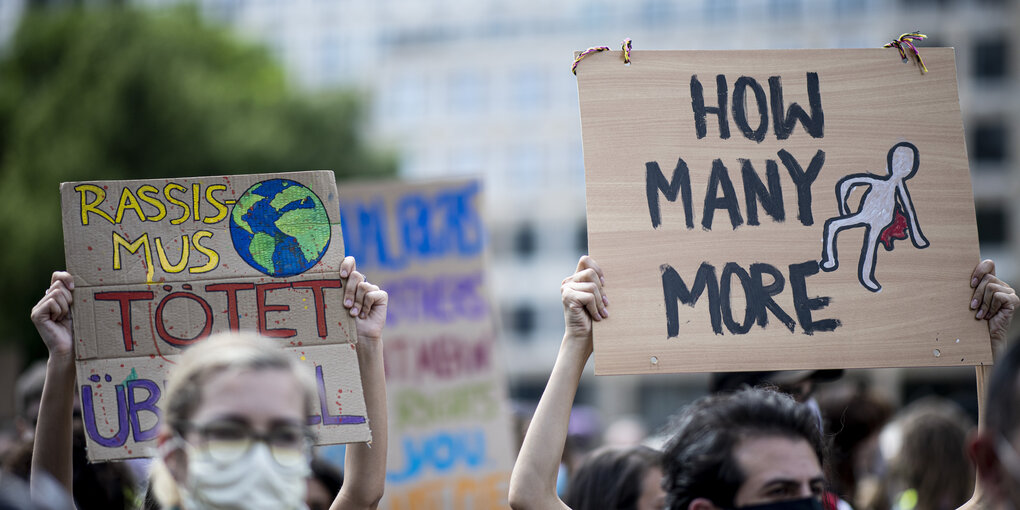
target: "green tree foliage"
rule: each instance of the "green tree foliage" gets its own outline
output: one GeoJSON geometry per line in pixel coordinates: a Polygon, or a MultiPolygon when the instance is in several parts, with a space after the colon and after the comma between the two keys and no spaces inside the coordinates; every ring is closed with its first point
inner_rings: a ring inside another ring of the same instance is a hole
{"type": "Polygon", "coordinates": [[[241,42],[224,29],[205,23],[193,9],[147,11],[120,6],[29,10],[0,59],[0,236],[0,264],[5,268],[0,303],[3,331],[0,342],[23,342],[30,352],[40,353],[28,315],[49,282],[49,272],[64,265],[58,184],[66,181],[185,176],[332,169],[339,178],[360,175],[393,175],[395,160],[368,150],[361,137],[362,99],[352,94],[302,94],[289,88],[283,71],[264,48],[241,42]]]}

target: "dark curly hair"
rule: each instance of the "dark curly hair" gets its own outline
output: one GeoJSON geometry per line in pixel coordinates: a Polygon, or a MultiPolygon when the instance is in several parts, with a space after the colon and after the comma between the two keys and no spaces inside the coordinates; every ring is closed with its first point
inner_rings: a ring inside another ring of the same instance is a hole
{"type": "Polygon", "coordinates": [[[642,481],[650,468],[661,468],[661,453],[645,446],[637,446],[628,448],[604,448],[591,453],[587,456],[570,481],[564,501],[572,510],[597,510],[602,509],[625,510],[635,510],[642,491],[642,481]]]}
{"type": "Polygon", "coordinates": [[[736,445],[743,439],[751,437],[774,436],[805,440],[812,447],[820,464],[824,465],[825,449],[817,418],[807,406],[798,403],[789,396],[770,389],[742,389],[732,394],[703,397],[685,408],[675,420],[673,435],[664,452],[664,488],[667,493],[668,509],[685,510],[695,498],[707,498],[717,506],[725,508],[733,507],[735,494],[746,479],[733,455],[736,445]]]}

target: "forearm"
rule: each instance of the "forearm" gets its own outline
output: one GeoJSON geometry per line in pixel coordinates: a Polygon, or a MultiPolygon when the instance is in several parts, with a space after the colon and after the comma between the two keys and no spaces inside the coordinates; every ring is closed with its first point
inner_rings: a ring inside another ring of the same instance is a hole
{"type": "MultiPolygon", "coordinates": [[[[69,495],[72,490],[72,437],[75,372],[74,357],[72,353],[51,354],[48,361],[36,428],[31,467],[31,478],[33,482],[38,479],[38,473],[44,472],[51,476],[67,490],[69,495]]],[[[32,492],[39,490],[36,484],[32,482],[32,492]]]]}
{"type": "Polygon", "coordinates": [[[348,445],[345,461],[345,483],[333,506],[334,509],[370,509],[376,507],[384,492],[386,472],[387,440],[387,406],[385,373],[383,361],[383,346],[381,341],[358,341],[357,350],[362,385],[369,423],[372,433],[372,440],[370,444],[362,443],[348,445]]]}
{"type": "Polygon", "coordinates": [[[509,498],[512,507],[518,509],[545,508],[563,508],[563,504],[556,495],[556,479],[567,435],[570,412],[584,366],[591,353],[590,345],[565,336],[548,382],[529,427],[511,477],[509,498]]]}

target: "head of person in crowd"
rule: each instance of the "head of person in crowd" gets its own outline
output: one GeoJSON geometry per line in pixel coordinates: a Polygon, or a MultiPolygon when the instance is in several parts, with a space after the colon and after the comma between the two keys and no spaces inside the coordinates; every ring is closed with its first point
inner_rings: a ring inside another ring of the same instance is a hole
{"type": "Polygon", "coordinates": [[[1000,509],[1020,509],[1020,344],[1014,344],[1005,356],[997,360],[988,384],[987,397],[983,409],[985,426],[969,442],[969,453],[973,460],[988,503],[987,508],[1000,509]]]}
{"type": "Polygon", "coordinates": [[[662,457],[660,452],[645,446],[636,446],[627,448],[607,447],[591,452],[578,467],[571,478],[564,501],[572,510],[594,510],[608,508],[623,510],[656,510],[664,508],[665,494],[661,487],[662,475],[662,457]]]}
{"type": "Polygon", "coordinates": [[[675,421],[673,435],[663,454],[663,486],[667,493],[667,505],[672,510],[761,509],[821,509],[826,486],[823,470],[825,449],[817,419],[812,410],[787,395],[773,390],[747,388],[732,393],[706,396],[685,408],[675,421]]]}
{"type": "Polygon", "coordinates": [[[306,418],[312,414],[316,390],[310,373],[293,358],[270,341],[252,334],[227,333],[213,336],[186,351],[173,369],[166,386],[163,428],[158,435],[159,455],[153,467],[152,490],[163,507],[196,510],[211,508],[291,510],[304,507],[310,458],[310,432],[306,418]]]}
{"type": "Polygon", "coordinates": [[[331,462],[315,455],[310,462],[311,475],[307,478],[307,487],[306,504],[309,510],[328,510],[342,488],[344,478],[341,470],[331,462]]]}
{"type": "MultiPolygon", "coordinates": [[[[73,498],[79,510],[134,508],[140,496],[136,479],[126,464],[122,462],[91,463],[87,461],[86,441],[78,404],[79,400],[75,399],[72,428],[73,498]]],[[[30,365],[19,377],[15,385],[16,425],[20,441],[4,458],[3,467],[5,471],[26,480],[30,479],[35,430],[46,372],[46,361],[40,361],[30,365]]]]}
{"type": "Polygon", "coordinates": [[[878,447],[878,435],[894,414],[894,407],[890,399],[861,382],[844,380],[824,387],[817,392],[816,397],[823,420],[823,430],[831,439],[828,459],[829,469],[829,482],[832,491],[858,509],[857,487],[859,481],[864,480],[867,487],[876,482],[883,473],[884,466],[878,447]]]}
{"type": "Polygon", "coordinates": [[[940,397],[930,396],[917,401],[904,408],[882,433],[881,440],[882,452],[890,460],[885,478],[887,493],[895,507],[901,510],[925,509],[936,510],[950,510],[958,508],[971,497],[974,485],[974,473],[966,457],[966,439],[975,424],[956,403],[940,397]]]}
{"type": "Polygon", "coordinates": [[[16,410],[15,423],[18,436],[25,440],[31,440],[34,435],[46,372],[46,362],[41,360],[32,364],[24,370],[18,378],[15,385],[15,402],[16,410]]]}

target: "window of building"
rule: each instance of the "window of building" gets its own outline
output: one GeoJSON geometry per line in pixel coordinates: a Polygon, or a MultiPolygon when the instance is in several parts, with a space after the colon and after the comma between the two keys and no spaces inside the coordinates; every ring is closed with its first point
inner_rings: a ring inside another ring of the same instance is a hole
{"type": "Polygon", "coordinates": [[[527,338],[535,331],[537,322],[537,313],[534,307],[529,304],[521,304],[515,306],[510,310],[508,323],[512,331],[519,336],[527,338]]]}
{"type": "Polygon", "coordinates": [[[668,424],[671,417],[680,409],[702,396],[704,392],[700,388],[688,385],[677,384],[676,382],[669,383],[657,382],[642,382],[638,391],[639,411],[647,430],[654,431],[668,424]]]}
{"type": "Polygon", "coordinates": [[[523,144],[514,148],[510,154],[510,164],[508,178],[510,185],[515,186],[520,190],[527,192],[533,192],[542,188],[545,184],[544,152],[540,146],[533,144],[523,144]]]}
{"type": "MultiPolygon", "coordinates": [[[[534,407],[538,402],[545,390],[548,381],[544,378],[539,381],[524,380],[511,377],[508,385],[510,397],[515,402],[530,404],[530,411],[534,412],[534,407]]],[[[577,389],[573,403],[571,419],[585,420],[592,417],[595,411],[589,407],[595,404],[597,391],[588,380],[582,380],[577,389]]],[[[569,441],[577,441],[577,437],[572,426],[569,441]]],[[[591,422],[590,418],[587,422],[591,422]]]]}
{"type": "Polygon", "coordinates": [[[901,0],[904,6],[913,7],[924,7],[929,8],[934,7],[945,6],[952,3],[952,0],[901,0]]]}
{"type": "Polygon", "coordinates": [[[475,72],[461,71],[452,74],[449,81],[448,101],[451,112],[463,114],[477,114],[484,112],[486,97],[486,83],[483,76],[475,72]]]}
{"type": "Polygon", "coordinates": [[[786,19],[795,17],[800,14],[801,4],[800,0],[770,0],[769,5],[769,12],[773,19],[786,19]]]}
{"type": "Polygon", "coordinates": [[[1008,73],[1009,49],[1009,41],[1004,35],[996,38],[979,41],[973,46],[973,73],[976,78],[985,79],[998,79],[1006,77],[1008,73]]]}
{"type": "Polygon", "coordinates": [[[484,171],[482,153],[477,148],[471,147],[459,147],[451,150],[449,154],[449,160],[448,164],[450,173],[454,175],[482,175],[484,171]]]}
{"type": "Polygon", "coordinates": [[[509,394],[511,399],[518,402],[537,404],[543,393],[546,385],[546,381],[537,382],[533,381],[523,381],[518,379],[512,378],[509,383],[509,394]]]}
{"type": "Polygon", "coordinates": [[[981,245],[1000,245],[1006,243],[1009,230],[1007,210],[1001,205],[995,205],[978,205],[976,212],[979,241],[981,245]]]}
{"type": "Polygon", "coordinates": [[[541,109],[547,105],[548,87],[546,80],[546,76],[541,71],[531,68],[521,70],[515,74],[511,87],[512,94],[511,103],[516,111],[533,111],[541,109]]]}
{"type": "Polygon", "coordinates": [[[393,87],[383,92],[386,117],[398,119],[414,119],[423,115],[425,110],[425,100],[426,90],[425,81],[418,76],[400,76],[392,81],[393,87]]]}
{"type": "Polygon", "coordinates": [[[346,50],[349,46],[341,37],[333,34],[322,36],[319,42],[319,62],[323,80],[328,83],[334,83],[338,81],[349,72],[350,63],[348,58],[348,54],[346,50]]]}
{"type": "Polygon", "coordinates": [[[513,245],[515,254],[522,257],[529,257],[535,253],[537,242],[537,236],[534,227],[529,223],[525,223],[518,228],[514,235],[513,245]]]}
{"type": "Polygon", "coordinates": [[[1006,161],[1010,134],[1007,126],[1003,121],[982,121],[976,124],[970,131],[970,151],[971,159],[977,163],[996,163],[1006,161]]]}
{"type": "Polygon", "coordinates": [[[673,22],[675,15],[675,7],[672,0],[645,0],[641,9],[641,18],[644,23],[649,26],[661,26],[673,22]]]}
{"type": "Polygon", "coordinates": [[[582,26],[587,29],[600,29],[605,27],[612,20],[612,5],[605,2],[595,2],[593,3],[587,3],[579,7],[577,16],[582,26]]]}
{"type": "Polygon", "coordinates": [[[735,0],[705,0],[704,8],[705,12],[705,18],[708,22],[715,23],[728,23],[734,21],[737,15],[736,3],[735,0]]]}
{"type": "Polygon", "coordinates": [[[865,10],[866,0],[837,0],[835,6],[835,12],[839,15],[857,14],[865,10]]]}

